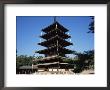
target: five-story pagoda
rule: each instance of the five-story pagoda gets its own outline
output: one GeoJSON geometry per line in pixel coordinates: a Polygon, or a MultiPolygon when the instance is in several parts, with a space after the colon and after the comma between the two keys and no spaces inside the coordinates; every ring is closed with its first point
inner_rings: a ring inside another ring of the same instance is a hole
{"type": "Polygon", "coordinates": [[[68,68],[69,64],[68,66],[68,63],[64,63],[63,60],[65,58],[65,54],[70,54],[73,52],[70,50],[65,48],[66,46],[73,45],[73,44],[65,40],[67,39],[71,37],[71,35],[70,37],[67,33],[66,35],[66,32],[70,31],[64,27],[57,21],[56,22],[56,17],[54,17],[54,21],[53,24],[52,24],[49,26],[41,30],[46,34],[41,35],[40,37],[46,40],[37,44],[45,47],[47,48],[43,50],[36,51],[36,53],[43,54],[45,55],[45,58],[34,60],[37,61],[38,65],[37,63],[38,68],[44,68],[46,70],[50,68],[68,68]]]}

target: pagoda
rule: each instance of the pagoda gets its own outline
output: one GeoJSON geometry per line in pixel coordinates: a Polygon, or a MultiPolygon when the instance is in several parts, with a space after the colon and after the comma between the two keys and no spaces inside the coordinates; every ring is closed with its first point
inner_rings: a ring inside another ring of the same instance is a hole
{"type": "Polygon", "coordinates": [[[43,54],[46,56],[44,58],[35,60],[36,62],[37,60],[37,64],[38,68],[44,68],[46,70],[50,68],[68,68],[69,64],[68,66],[68,63],[64,63],[63,60],[65,57],[66,59],[66,55],[64,54],[70,54],[73,52],[70,50],[65,48],[67,47],[65,46],[74,45],[70,42],[69,42],[65,40],[72,37],[70,36],[67,34],[66,34],[69,30],[67,29],[59,23],[56,19],[56,17],[54,17],[54,22],[50,25],[47,27],[41,30],[45,33],[39,37],[44,39],[46,40],[37,44],[45,47],[47,48],[43,50],[36,51],[36,53],[43,54]]]}

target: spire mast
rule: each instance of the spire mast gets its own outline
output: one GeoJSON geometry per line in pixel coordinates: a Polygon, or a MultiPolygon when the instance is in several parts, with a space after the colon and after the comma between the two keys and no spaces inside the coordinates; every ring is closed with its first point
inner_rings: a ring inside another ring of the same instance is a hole
{"type": "Polygon", "coordinates": [[[54,22],[56,22],[56,16],[54,16],[54,22]]]}

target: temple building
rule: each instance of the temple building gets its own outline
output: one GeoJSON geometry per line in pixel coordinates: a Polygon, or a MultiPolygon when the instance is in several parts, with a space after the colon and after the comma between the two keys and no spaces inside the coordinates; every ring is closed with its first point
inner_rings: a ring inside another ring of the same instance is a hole
{"type": "Polygon", "coordinates": [[[50,69],[67,69],[69,68],[69,64],[68,63],[64,63],[63,61],[66,57],[67,58],[65,54],[71,54],[72,52],[72,50],[66,49],[66,46],[73,45],[72,43],[67,41],[66,39],[71,38],[71,36],[70,36],[66,33],[70,30],[67,29],[59,23],[56,19],[56,17],[54,17],[54,22],[50,25],[47,27],[43,29],[42,28],[42,32],[45,34],[43,34],[39,37],[44,39],[44,41],[37,44],[43,46],[47,49],[36,51],[36,53],[43,54],[45,55],[45,57],[40,59],[34,60],[34,62],[37,62],[38,71],[40,69],[46,70],[44,71],[48,71],[50,69]]]}

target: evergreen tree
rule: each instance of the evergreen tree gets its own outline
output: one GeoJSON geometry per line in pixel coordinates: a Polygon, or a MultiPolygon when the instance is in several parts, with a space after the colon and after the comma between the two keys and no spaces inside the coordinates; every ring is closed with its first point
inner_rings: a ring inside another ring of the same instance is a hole
{"type": "Polygon", "coordinates": [[[90,16],[91,21],[89,25],[89,29],[88,33],[94,33],[94,16],[90,16]]]}

